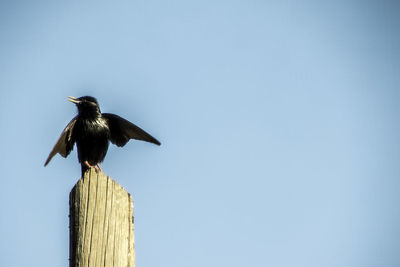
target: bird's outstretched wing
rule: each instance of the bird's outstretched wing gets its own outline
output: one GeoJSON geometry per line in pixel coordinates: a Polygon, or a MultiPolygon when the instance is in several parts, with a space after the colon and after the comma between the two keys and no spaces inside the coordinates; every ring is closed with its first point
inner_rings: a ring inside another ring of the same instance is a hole
{"type": "Polygon", "coordinates": [[[124,146],[130,139],[135,139],[149,142],[158,145],[162,144],[156,139],[137,126],[130,122],[114,114],[106,113],[102,113],[102,117],[106,119],[111,133],[110,137],[110,141],[114,144],[120,147],[124,146]]]}
{"type": "Polygon", "coordinates": [[[64,157],[67,157],[73,148],[74,143],[75,141],[73,137],[73,129],[77,119],[77,117],[76,117],[70,121],[63,131],[57,142],[50,153],[44,165],[45,167],[50,161],[54,155],[58,153],[64,157]]]}

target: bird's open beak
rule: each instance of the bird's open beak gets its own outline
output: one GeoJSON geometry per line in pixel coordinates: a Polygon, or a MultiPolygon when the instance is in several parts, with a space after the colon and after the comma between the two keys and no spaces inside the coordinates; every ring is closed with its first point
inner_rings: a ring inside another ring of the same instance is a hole
{"type": "Polygon", "coordinates": [[[67,97],[69,98],[68,101],[69,101],[76,104],[80,103],[80,102],[77,98],[69,96],[67,97]]]}

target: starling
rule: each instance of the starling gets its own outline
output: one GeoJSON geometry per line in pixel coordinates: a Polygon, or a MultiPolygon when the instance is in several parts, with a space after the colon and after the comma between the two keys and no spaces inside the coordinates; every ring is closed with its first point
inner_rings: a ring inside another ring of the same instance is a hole
{"type": "Polygon", "coordinates": [[[49,155],[44,165],[46,166],[57,152],[64,157],[67,157],[73,148],[75,141],[77,146],[78,159],[82,167],[82,176],[88,168],[94,168],[101,171],[99,163],[103,161],[106,155],[108,149],[109,141],[121,148],[131,139],[135,139],[149,142],[157,145],[161,145],[159,141],[134,124],[117,115],[108,113],[101,113],[97,100],[93,97],[89,96],[84,96],[79,98],[69,97],[69,101],[76,104],[78,111],[78,115],[71,120],[65,128],[49,155]]]}

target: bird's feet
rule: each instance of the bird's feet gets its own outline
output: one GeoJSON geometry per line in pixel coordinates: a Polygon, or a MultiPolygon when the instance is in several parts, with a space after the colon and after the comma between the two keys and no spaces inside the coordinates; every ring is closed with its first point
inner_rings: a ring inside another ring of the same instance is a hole
{"type": "Polygon", "coordinates": [[[102,172],[102,170],[98,162],[95,166],[94,164],[94,166],[89,164],[88,161],[85,161],[84,163],[87,167],[92,168],[94,168],[96,172],[98,172],[96,171],[102,172]]]}
{"type": "Polygon", "coordinates": [[[101,172],[102,172],[102,170],[99,164],[100,163],[96,164],[97,169],[101,172]]]}

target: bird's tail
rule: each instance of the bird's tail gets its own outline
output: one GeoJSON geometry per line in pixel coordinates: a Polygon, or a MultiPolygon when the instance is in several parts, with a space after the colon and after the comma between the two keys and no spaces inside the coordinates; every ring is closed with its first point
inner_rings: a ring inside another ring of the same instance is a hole
{"type": "Polygon", "coordinates": [[[81,165],[81,170],[82,174],[81,172],[82,178],[83,178],[86,171],[87,171],[91,168],[89,167],[83,163],[81,165]]]}

